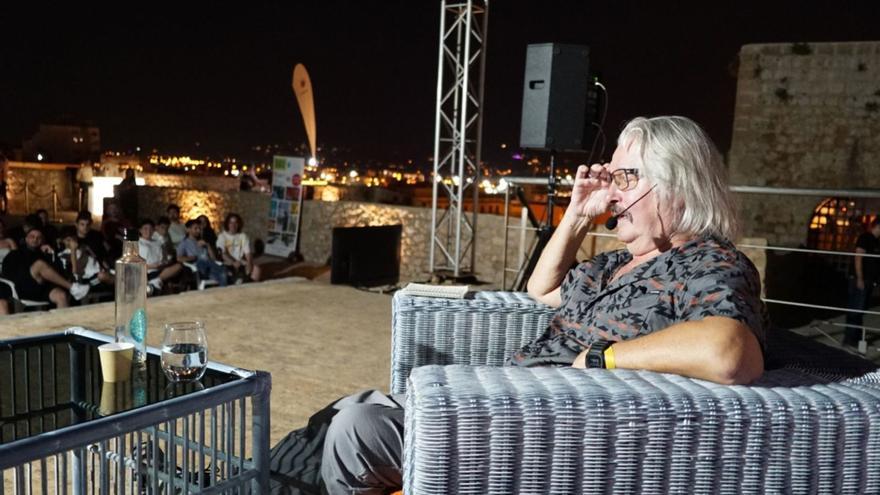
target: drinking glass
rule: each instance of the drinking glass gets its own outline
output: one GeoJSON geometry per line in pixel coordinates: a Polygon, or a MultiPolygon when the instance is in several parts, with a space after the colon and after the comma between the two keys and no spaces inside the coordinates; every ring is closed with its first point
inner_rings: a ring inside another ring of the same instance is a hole
{"type": "Polygon", "coordinates": [[[185,382],[199,380],[205,372],[208,360],[208,345],[203,321],[193,321],[191,322],[175,322],[166,324],[164,338],[162,345],[161,366],[169,380],[173,382],[185,382]]]}

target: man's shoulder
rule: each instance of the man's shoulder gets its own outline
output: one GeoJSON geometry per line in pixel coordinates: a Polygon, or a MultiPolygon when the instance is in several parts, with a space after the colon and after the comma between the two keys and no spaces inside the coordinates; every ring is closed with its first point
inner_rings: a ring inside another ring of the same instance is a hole
{"type": "Polygon", "coordinates": [[[687,267],[691,273],[721,272],[733,270],[742,270],[751,271],[756,270],[751,260],[730,241],[726,239],[712,236],[705,236],[683,245],[675,259],[677,264],[687,267]]]}

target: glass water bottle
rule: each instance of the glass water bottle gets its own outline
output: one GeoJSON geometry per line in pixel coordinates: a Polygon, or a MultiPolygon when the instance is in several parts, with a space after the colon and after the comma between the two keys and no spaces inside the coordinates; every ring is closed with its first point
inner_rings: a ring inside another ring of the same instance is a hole
{"type": "Polygon", "coordinates": [[[138,241],[138,230],[129,227],[125,231],[122,256],[115,263],[116,276],[115,289],[116,340],[120,342],[129,342],[135,345],[134,359],[136,363],[144,363],[146,359],[146,345],[147,319],[145,310],[147,290],[147,272],[145,260],[139,256],[138,241]]]}

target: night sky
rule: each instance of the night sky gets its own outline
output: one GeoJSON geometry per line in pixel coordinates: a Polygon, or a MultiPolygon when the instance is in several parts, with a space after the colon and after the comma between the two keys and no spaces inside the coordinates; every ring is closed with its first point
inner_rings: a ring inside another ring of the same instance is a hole
{"type": "MultiPolygon", "coordinates": [[[[305,142],[304,130],[290,85],[292,67],[304,62],[314,83],[319,146],[344,148],[361,159],[393,160],[414,158],[421,162],[432,153],[440,1],[430,0],[350,2],[336,1],[286,2],[284,7],[196,6],[133,4],[145,12],[106,11],[84,4],[62,11],[47,2],[25,12],[0,6],[0,145],[12,148],[35,131],[39,123],[63,118],[92,121],[101,128],[103,147],[110,149],[157,148],[161,151],[208,155],[239,153],[257,144],[305,142]]],[[[490,5],[484,155],[499,160],[501,143],[516,144],[519,132],[525,50],[528,43],[558,42],[590,45],[592,68],[599,71],[611,97],[605,130],[613,140],[624,121],[636,115],[687,114],[704,125],[723,151],[730,145],[736,83],[733,67],[740,46],[745,43],[880,40],[880,11],[875,1],[799,2],[725,2],[726,8],[710,2],[572,2],[496,0],[490,5]]]]}

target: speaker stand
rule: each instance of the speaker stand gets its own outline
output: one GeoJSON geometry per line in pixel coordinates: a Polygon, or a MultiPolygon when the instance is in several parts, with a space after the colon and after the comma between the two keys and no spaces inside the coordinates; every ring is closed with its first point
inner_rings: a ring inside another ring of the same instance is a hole
{"type": "Polygon", "coordinates": [[[534,245],[524,270],[515,288],[516,291],[524,291],[538,261],[545,247],[549,241],[555,229],[554,222],[554,214],[556,191],[556,176],[555,172],[556,150],[550,149],[550,163],[547,194],[547,203],[544,221],[539,225],[528,204],[524,194],[519,195],[520,200],[527,209],[530,220],[534,227],[538,229],[538,237],[537,241],[534,245]]]}

